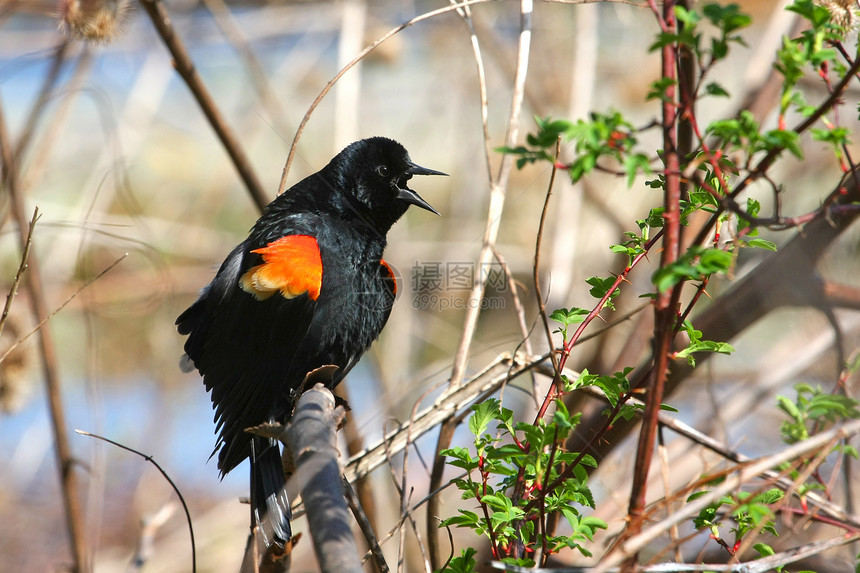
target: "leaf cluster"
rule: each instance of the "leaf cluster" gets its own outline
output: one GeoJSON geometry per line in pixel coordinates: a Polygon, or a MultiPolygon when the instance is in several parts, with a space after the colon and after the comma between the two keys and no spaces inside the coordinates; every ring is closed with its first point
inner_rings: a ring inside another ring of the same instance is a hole
{"type": "MultiPolygon", "coordinates": [[[[523,145],[498,151],[516,156],[517,167],[542,161],[565,170],[573,183],[597,171],[622,177],[631,188],[641,175],[646,189],[664,191],[664,204],[648,210],[610,251],[627,257],[626,268],[618,275],[587,278],[589,294],[600,301],[594,308],[560,308],[550,313],[564,342],[558,353],[564,365],[577,336],[605,308],[612,310],[629,273],[651,252],[669,221],[687,226],[691,220],[706,221],[706,231],[650,276],[654,292],[641,295],[665,302],[670,291],[677,308],[674,333],[685,335],[687,346],[670,354],[695,368],[697,355],[703,352],[729,354],[735,350],[729,343],[707,340],[687,317],[714,275],[730,275],[742,246],[777,251],[777,244],[760,236],[760,228],[779,228],[782,186],[767,171],[781,156],[803,159],[802,132],[831,149],[844,173],[854,168],[848,152],[850,130],[839,124],[835,96],[819,106],[809,105],[798,87],[801,79],[813,74],[823,79],[832,96],[831,73],[843,79],[849,69],[839,61],[845,31],[822,6],[810,0],[797,0],[787,9],[807,20],[808,26],[794,38],[785,38],[774,65],[783,78],[778,122],[772,127],[761,125],[749,110],[699,126],[695,106],[702,97],[728,97],[728,90],[708,76],[735,46],[746,46],[741,34],[753,21],[735,4],[708,3],[688,8],[676,6],[674,13],[678,26],[662,26],[650,48],[653,52],[667,47],[695,58],[698,74],[689,85],[680,85],[671,74],[651,82],[647,99],[659,102],[663,118],[638,129],[622,112],[612,109],[573,121],[535,117],[536,128],[523,145]],[[655,166],[668,155],[668,150],[643,151],[639,141],[644,130],[658,125],[678,135],[680,121],[688,121],[694,142],[671,166],[652,175],[655,166]],[[774,215],[762,218],[759,200],[743,196],[756,181],[769,183],[774,195],[774,215]],[[788,111],[820,121],[823,128],[808,120],[792,130],[785,126],[788,111]],[[561,164],[555,149],[559,141],[572,143],[573,159],[561,164]],[[667,191],[674,191],[681,201],[670,205],[667,191]],[[672,126],[664,125],[673,108],[677,115],[672,126]],[[696,289],[692,297],[684,297],[685,289],[696,289]],[[691,300],[686,310],[677,301],[691,300]]],[[[496,401],[476,408],[469,425],[475,437],[475,456],[462,448],[447,452],[468,474],[457,483],[465,498],[477,501],[485,516],[465,511],[445,523],[468,527],[497,541],[502,555],[511,544],[525,545],[527,554],[537,546],[542,515],[556,511],[563,515],[575,533],[567,538],[549,537],[551,552],[567,545],[589,555],[583,544],[589,535],[576,536],[583,521],[582,508],[593,507],[582,467],[595,463],[588,457],[562,451],[561,444],[579,420],[556,399],[556,410],[550,421],[539,420],[533,425],[513,422],[512,415],[496,401]],[[558,493],[541,490],[564,476],[558,493]],[[487,431],[495,423],[496,435],[487,431]]],[[[760,492],[738,491],[711,504],[692,520],[733,555],[745,537],[753,530],[778,535],[773,515],[785,495],[778,488],[760,492]],[[731,543],[724,540],[725,532],[735,536],[731,543]]],[[[857,401],[799,384],[795,401],[779,396],[778,406],[788,417],[779,430],[788,444],[806,439],[840,420],[860,416],[857,401]]],[[[575,380],[559,375],[565,393],[587,386],[598,388],[607,401],[608,428],[620,420],[633,418],[643,406],[629,399],[635,391],[627,377],[633,369],[628,367],[609,375],[583,371],[575,380]]],[[[795,484],[799,495],[822,486],[818,483],[795,484]]],[[[774,554],[769,545],[759,542],[754,548],[762,555],[774,554]]],[[[843,444],[837,448],[846,455],[858,456],[853,447],[843,444]]],[[[799,480],[799,471],[787,466],[784,471],[799,480]]],[[[688,498],[690,502],[706,492],[697,492],[688,498]]]]}
{"type": "Polygon", "coordinates": [[[591,555],[585,544],[591,541],[596,530],[607,527],[602,520],[582,514],[582,508],[594,508],[594,500],[589,488],[586,467],[597,467],[593,457],[563,451],[563,443],[579,421],[580,414],[571,415],[560,400],[550,421],[539,420],[537,424],[514,423],[512,411],[502,407],[499,400],[492,398],[472,406],[473,413],[469,420],[469,428],[474,437],[474,454],[464,447],[449,448],[441,453],[450,458],[449,464],[467,471],[465,477],[453,481],[461,491],[463,499],[476,501],[482,514],[459,508],[459,515],[444,520],[441,525],[471,528],[476,534],[488,537],[503,556],[511,546],[522,544],[526,553],[532,553],[540,545],[551,554],[563,548],[572,548],[587,556],[591,555]],[[541,536],[537,526],[551,514],[559,514],[571,526],[568,534],[541,536]],[[570,466],[570,475],[550,490],[546,487],[570,466]],[[490,425],[495,425],[495,433],[490,432],[490,425]],[[521,495],[514,496],[513,491],[522,491],[521,495]]]}
{"type": "MultiPolygon", "coordinates": [[[[796,394],[795,401],[783,396],[777,396],[777,407],[790,418],[781,424],[780,431],[784,441],[789,444],[805,440],[814,434],[830,427],[837,422],[860,417],[857,400],[844,395],[825,392],[819,387],[814,387],[808,384],[799,384],[795,386],[796,394]]],[[[857,458],[857,453],[852,448],[853,455],[857,458]]]]}
{"type": "MultiPolygon", "coordinates": [[[[778,536],[773,519],[775,505],[782,501],[784,494],[779,488],[774,488],[755,494],[746,491],[724,496],[704,508],[692,520],[696,529],[708,529],[712,538],[717,541],[732,554],[736,551],[745,535],[752,531],[763,531],[778,536]],[[726,542],[722,533],[727,519],[731,521],[729,531],[735,536],[731,545],[726,542]]],[[[708,489],[690,495],[686,501],[690,502],[706,494],[708,489]]]]}

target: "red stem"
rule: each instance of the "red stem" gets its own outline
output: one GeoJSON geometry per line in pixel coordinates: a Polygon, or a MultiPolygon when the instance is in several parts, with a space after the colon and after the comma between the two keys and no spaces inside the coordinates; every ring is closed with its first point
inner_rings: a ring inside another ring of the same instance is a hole
{"type": "MultiPolygon", "coordinates": [[[[658,292],[655,301],[654,356],[654,367],[649,383],[642,426],[639,436],[628,514],[629,521],[627,535],[634,535],[641,530],[644,514],[647,479],[652,459],[659,415],[670,358],[682,282],[669,291],[658,292]]],[[[677,147],[677,116],[676,112],[677,56],[674,45],[668,44],[662,48],[662,77],[670,80],[662,106],[662,126],[665,169],[664,208],[664,236],[660,267],[665,267],[677,261],[680,251],[681,240],[680,207],[681,194],[680,159],[677,147]]],[[[662,17],[669,34],[676,30],[674,10],[675,0],[664,0],[662,17]]],[[[632,567],[636,561],[630,561],[627,565],[632,567]]]]}
{"type": "Polygon", "coordinates": [[[606,293],[593,308],[563,347],[556,376],[554,382],[546,396],[534,420],[534,424],[544,417],[552,400],[559,395],[554,390],[561,385],[560,374],[564,369],[573,347],[581,337],[585,330],[592,321],[599,316],[600,312],[615,290],[620,287],[621,283],[626,281],[629,274],[648,254],[651,249],[663,235],[663,228],[643,246],[643,252],[637,255],[618,277],[606,293]]]}

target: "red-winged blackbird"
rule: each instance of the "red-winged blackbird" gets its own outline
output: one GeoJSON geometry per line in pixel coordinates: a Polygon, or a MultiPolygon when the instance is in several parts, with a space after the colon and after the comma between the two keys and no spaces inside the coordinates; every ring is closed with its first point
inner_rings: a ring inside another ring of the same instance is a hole
{"type": "Polygon", "coordinates": [[[397,288],[393,272],[383,258],[387,232],[412,204],[439,214],[406,183],[414,175],[445,175],[412,163],[406,150],[394,140],[378,137],[355,142],[336,155],[326,167],[296,184],[268,205],[247,238],[228,255],[211,283],[203,289],[198,300],[176,319],[180,334],[188,334],[182,366],[187,370],[197,367],[211,395],[219,437],[215,448],[222,477],[246,458],[251,457],[251,499],[253,515],[267,545],[282,545],[291,538],[289,501],[284,491],[284,475],[277,441],[245,433],[245,429],[268,421],[287,422],[307,372],[329,363],[340,367],[330,386],[338,384],[378,335],[388,319],[397,288]]]}

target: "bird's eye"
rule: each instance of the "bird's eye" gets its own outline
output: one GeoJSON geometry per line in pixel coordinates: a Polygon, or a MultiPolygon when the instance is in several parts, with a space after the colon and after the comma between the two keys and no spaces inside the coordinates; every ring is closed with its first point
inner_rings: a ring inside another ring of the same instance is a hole
{"type": "Polygon", "coordinates": [[[386,165],[381,165],[376,168],[376,170],[377,174],[382,177],[386,177],[390,174],[390,170],[388,166],[386,165]]]}

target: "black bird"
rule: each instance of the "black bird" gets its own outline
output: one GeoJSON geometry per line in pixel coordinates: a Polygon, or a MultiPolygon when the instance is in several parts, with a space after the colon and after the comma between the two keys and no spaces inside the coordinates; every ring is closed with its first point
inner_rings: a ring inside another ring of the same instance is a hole
{"type": "Polygon", "coordinates": [[[411,204],[439,214],[406,184],[413,175],[446,175],[414,164],[403,146],[389,138],[375,137],[350,144],[318,172],[302,180],[269,204],[248,235],[225,259],[212,282],[202,290],[198,299],[176,319],[179,333],[189,335],[184,346],[183,368],[188,371],[196,367],[211,395],[219,435],[213,456],[218,452],[218,466],[222,477],[246,458],[251,457],[251,499],[254,525],[258,525],[267,546],[285,544],[291,537],[289,501],[284,490],[284,475],[277,441],[246,433],[245,429],[266,422],[286,422],[290,416],[301,384],[309,371],[329,363],[340,367],[330,385],[338,384],[378,336],[389,316],[397,288],[393,271],[383,259],[387,232],[411,204]]]}

